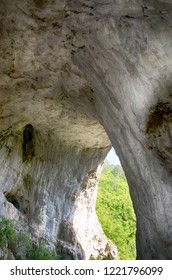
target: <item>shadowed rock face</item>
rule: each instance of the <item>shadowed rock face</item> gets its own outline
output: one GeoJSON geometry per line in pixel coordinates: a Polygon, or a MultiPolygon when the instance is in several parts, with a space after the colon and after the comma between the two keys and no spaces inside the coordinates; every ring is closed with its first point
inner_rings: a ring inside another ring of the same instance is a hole
{"type": "Polygon", "coordinates": [[[89,258],[90,255],[107,254],[108,245],[95,214],[95,204],[98,179],[102,163],[112,143],[119,157],[128,180],[131,195],[137,219],[137,259],[172,259],[172,219],[171,215],[172,205],[172,136],[171,132],[172,122],[172,109],[171,105],[172,93],[171,79],[172,65],[172,4],[170,0],[162,1],[126,1],[63,1],[39,0],[13,1],[8,0],[0,2],[0,53],[0,164],[1,168],[0,185],[1,213],[9,217],[14,217],[25,223],[36,237],[45,239],[51,246],[58,246],[77,259],[89,258]],[[32,129],[28,145],[23,144],[25,131],[29,124],[32,129]],[[26,154],[25,161],[23,158],[25,145],[26,154]]]}

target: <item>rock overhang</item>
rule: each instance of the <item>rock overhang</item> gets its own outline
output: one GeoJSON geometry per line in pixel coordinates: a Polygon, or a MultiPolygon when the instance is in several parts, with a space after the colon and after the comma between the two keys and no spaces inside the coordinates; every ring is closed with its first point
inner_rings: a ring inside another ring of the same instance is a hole
{"type": "MultiPolygon", "coordinates": [[[[160,258],[165,256],[171,259],[171,252],[165,242],[171,238],[170,226],[171,218],[169,212],[163,209],[171,208],[171,180],[169,176],[169,167],[171,166],[170,121],[163,123],[162,128],[156,135],[146,135],[147,123],[151,108],[155,111],[171,100],[171,75],[172,69],[171,58],[171,13],[172,9],[171,1],[140,1],[110,1],[38,1],[9,1],[1,1],[1,22],[0,27],[1,39],[0,46],[2,55],[0,64],[1,80],[1,119],[0,130],[7,135],[9,127],[19,135],[22,142],[22,130],[28,123],[32,124],[38,134],[41,133],[42,144],[40,148],[43,155],[43,161],[38,163],[38,157],[34,162],[34,167],[30,170],[20,164],[22,172],[31,172],[37,179],[40,174],[39,165],[48,171],[55,180],[49,183],[46,174],[43,181],[38,184],[47,193],[47,185],[52,193],[54,184],[59,191],[58,195],[54,192],[52,207],[60,212],[60,207],[67,207],[69,213],[68,203],[73,208],[70,200],[70,189],[77,191],[71,197],[76,197],[75,206],[79,199],[86,201],[84,191],[89,174],[94,173],[98,164],[105,154],[110,144],[109,140],[103,128],[105,128],[114,146],[119,154],[127,176],[137,216],[138,230],[138,250],[141,258],[160,258]],[[64,185],[69,193],[64,195],[65,199],[54,202],[54,197],[61,195],[64,185]],[[70,148],[68,153],[58,145],[64,142],[70,148]],[[162,161],[162,157],[166,149],[167,165],[162,161]],[[47,135],[52,135],[53,140],[48,146],[47,135]],[[44,147],[51,151],[44,155],[44,147]],[[148,231],[142,234],[146,223],[148,231]],[[73,161],[75,166],[71,166],[69,159],[73,161]],[[79,147],[78,153],[74,147],[79,147]],[[34,170],[39,170],[38,176],[34,170]],[[47,155],[48,154],[48,164],[46,165],[47,155]],[[96,148],[87,150],[83,148],[96,148]],[[153,226],[159,230],[154,231],[153,226]],[[53,156],[53,162],[49,155],[53,156]]],[[[15,181],[10,171],[2,180],[2,186],[10,188],[4,178],[10,177],[10,182],[15,181]]],[[[48,208],[48,214],[43,215],[44,223],[48,226],[52,211],[48,208]]],[[[18,179],[19,184],[11,187],[14,189],[19,188],[22,195],[21,187],[23,183],[20,175],[18,179]]],[[[1,160],[3,167],[6,160],[4,156],[8,147],[4,147],[1,160]]],[[[37,184],[32,184],[35,199],[38,195],[37,184]]],[[[171,115],[168,110],[168,120],[171,115]]],[[[13,164],[17,166],[13,157],[13,164]]],[[[7,168],[3,171],[6,175],[7,168]]],[[[58,233],[58,225],[55,232],[58,233]]],[[[18,162],[18,155],[15,151],[18,162]]]]}
{"type": "Polygon", "coordinates": [[[6,93],[6,98],[9,100],[5,102],[2,97],[0,99],[2,103],[1,110],[1,131],[7,130],[10,126],[13,132],[21,134],[24,126],[31,122],[36,131],[41,131],[44,133],[51,134],[52,138],[56,139],[57,142],[65,144],[71,146],[76,146],[82,148],[106,148],[110,146],[110,142],[106,133],[100,123],[93,117],[88,113],[67,102],[60,102],[59,100],[52,98],[41,98],[35,99],[30,97],[31,94],[26,95],[26,91],[22,97],[21,95],[15,96],[15,101],[12,95],[6,93]]]}
{"type": "Polygon", "coordinates": [[[2,3],[1,20],[1,33],[2,37],[1,46],[1,65],[0,86],[1,94],[0,98],[1,106],[1,130],[5,130],[12,126],[18,133],[28,123],[30,123],[37,129],[45,130],[53,135],[58,141],[75,146],[95,148],[101,148],[110,146],[110,142],[104,130],[95,117],[95,113],[94,100],[92,96],[93,90],[90,83],[76,65],[72,61],[72,40],[71,36],[75,36],[75,30],[69,24],[67,4],[56,1],[58,3],[43,1],[24,1],[21,6],[21,1],[15,1],[12,3],[8,2],[2,3]],[[56,6],[57,10],[53,11],[56,6]]]}

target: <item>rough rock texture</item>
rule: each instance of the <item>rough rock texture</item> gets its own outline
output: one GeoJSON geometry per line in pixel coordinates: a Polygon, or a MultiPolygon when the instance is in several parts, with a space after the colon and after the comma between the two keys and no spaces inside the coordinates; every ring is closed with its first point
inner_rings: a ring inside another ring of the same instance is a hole
{"type": "Polygon", "coordinates": [[[1,56],[0,61],[0,160],[1,172],[0,183],[1,189],[0,200],[2,205],[1,212],[8,216],[17,217],[24,222],[36,236],[46,239],[52,244],[61,246],[70,252],[74,258],[87,258],[92,254],[105,253],[107,241],[103,235],[95,214],[96,187],[99,168],[110,146],[110,140],[120,159],[128,181],[137,219],[137,259],[172,259],[172,175],[172,136],[171,132],[172,122],[172,109],[171,105],[172,91],[171,79],[172,65],[172,0],[99,0],[81,1],[40,0],[8,1],[2,0],[0,4],[0,32],[1,36],[0,47],[1,56]],[[34,131],[23,134],[29,123],[34,131]]]}
{"type": "Polygon", "coordinates": [[[28,225],[27,229],[33,233],[35,237],[45,240],[52,249],[55,245],[62,250],[62,253],[66,253],[75,259],[85,259],[92,255],[96,257],[100,254],[106,254],[107,241],[103,234],[95,213],[95,204],[98,180],[101,167],[101,163],[97,171],[97,166],[104,157],[106,150],[91,149],[87,148],[80,150],[80,148],[67,146],[55,139],[52,132],[48,135],[42,135],[47,132],[39,129],[35,133],[34,139],[35,153],[33,160],[24,161],[22,154],[22,134],[18,131],[14,131],[10,130],[10,135],[3,135],[3,146],[0,153],[1,177],[0,183],[2,192],[0,197],[1,201],[1,213],[11,218],[22,220],[28,225]]]}

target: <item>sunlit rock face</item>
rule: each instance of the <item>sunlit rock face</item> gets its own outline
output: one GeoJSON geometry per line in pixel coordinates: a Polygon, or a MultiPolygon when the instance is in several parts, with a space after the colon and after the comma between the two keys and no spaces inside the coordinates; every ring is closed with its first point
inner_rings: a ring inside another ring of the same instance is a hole
{"type": "Polygon", "coordinates": [[[74,258],[83,259],[100,254],[108,254],[108,244],[95,215],[95,204],[98,179],[102,163],[112,143],[120,159],[128,180],[131,195],[137,219],[137,259],[172,259],[172,219],[171,215],[172,205],[172,136],[171,132],[172,116],[171,100],[172,96],[171,80],[172,64],[172,4],[170,0],[162,1],[111,0],[107,1],[50,1],[38,0],[12,1],[8,0],[0,2],[0,50],[1,54],[0,71],[0,163],[1,167],[0,188],[1,213],[9,217],[15,217],[25,224],[34,235],[45,240],[51,245],[60,247],[74,258]]]}

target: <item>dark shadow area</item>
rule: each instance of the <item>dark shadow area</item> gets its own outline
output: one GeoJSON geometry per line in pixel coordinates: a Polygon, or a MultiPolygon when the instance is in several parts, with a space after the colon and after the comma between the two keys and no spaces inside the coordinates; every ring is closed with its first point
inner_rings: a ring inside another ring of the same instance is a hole
{"type": "Polygon", "coordinates": [[[34,129],[32,125],[31,124],[27,124],[24,129],[23,134],[23,144],[22,148],[23,152],[23,162],[30,161],[31,161],[34,155],[34,129]]]}
{"type": "Polygon", "coordinates": [[[12,203],[17,210],[20,210],[20,206],[18,201],[13,194],[12,194],[5,192],[4,194],[8,202],[12,203]]]}

